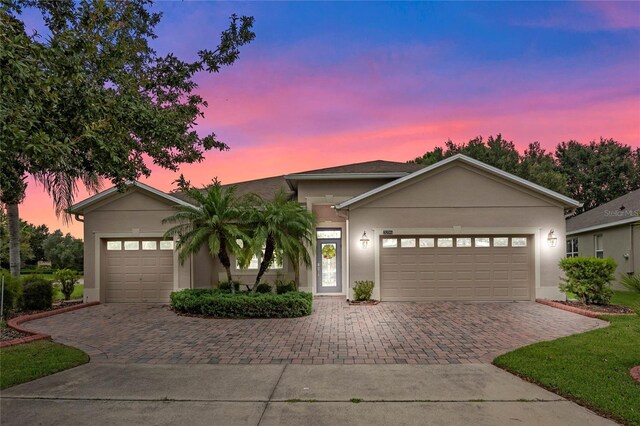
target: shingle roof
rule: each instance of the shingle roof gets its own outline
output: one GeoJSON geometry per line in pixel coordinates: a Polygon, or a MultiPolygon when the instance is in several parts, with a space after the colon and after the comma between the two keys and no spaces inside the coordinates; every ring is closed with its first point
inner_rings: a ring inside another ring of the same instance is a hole
{"type": "Polygon", "coordinates": [[[295,173],[297,175],[327,174],[334,173],[392,173],[396,172],[401,173],[410,173],[419,170],[425,166],[419,164],[398,162],[379,160],[344,165],[295,173]]]}
{"type": "MultiPolygon", "coordinates": [[[[225,187],[235,186],[239,196],[252,193],[260,196],[265,199],[270,199],[282,188],[286,193],[293,194],[293,193],[287,184],[284,176],[276,176],[271,177],[221,185],[225,187]]],[[[173,192],[170,192],[169,194],[186,202],[193,203],[193,200],[184,193],[180,191],[173,192]]],[[[200,190],[204,191],[204,188],[200,190]]]]}
{"type": "Polygon", "coordinates": [[[602,227],[613,226],[618,222],[627,220],[629,223],[635,219],[640,220],[640,189],[638,189],[588,211],[567,220],[566,227],[568,234],[585,229],[596,227],[602,227]]]}

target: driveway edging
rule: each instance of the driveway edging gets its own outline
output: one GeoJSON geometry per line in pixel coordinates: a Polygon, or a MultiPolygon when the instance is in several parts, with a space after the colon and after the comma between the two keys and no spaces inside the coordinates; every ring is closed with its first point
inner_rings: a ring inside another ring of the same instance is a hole
{"type": "Polygon", "coordinates": [[[576,307],[563,304],[552,300],[546,299],[536,299],[536,302],[545,305],[559,309],[574,313],[592,318],[600,319],[601,316],[621,316],[636,315],[631,313],[618,313],[596,312],[583,309],[576,307]]]}
{"type": "Polygon", "coordinates": [[[3,342],[0,342],[0,348],[13,346],[40,340],[52,338],[49,334],[32,331],[20,326],[20,324],[34,320],[68,312],[100,304],[97,300],[93,302],[88,302],[53,310],[41,312],[29,315],[25,315],[13,318],[7,321],[7,326],[21,333],[29,334],[29,336],[24,337],[3,342]]]}

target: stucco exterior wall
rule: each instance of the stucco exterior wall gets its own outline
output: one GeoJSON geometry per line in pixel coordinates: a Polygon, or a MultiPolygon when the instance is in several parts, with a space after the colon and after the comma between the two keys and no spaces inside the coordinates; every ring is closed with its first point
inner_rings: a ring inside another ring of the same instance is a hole
{"type": "MultiPolygon", "coordinates": [[[[96,267],[100,264],[96,260],[96,238],[142,238],[146,236],[157,238],[161,237],[170,225],[162,225],[162,220],[174,213],[172,206],[165,201],[133,187],[125,193],[115,195],[94,206],[84,214],[84,262],[85,274],[84,278],[85,292],[85,299],[89,301],[98,300],[104,300],[104,285],[100,289],[100,295],[96,287],[96,267]]],[[[187,261],[182,265],[178,266],[178,288],[189,288],[191,284],[191,262],[187,261]]],[[[98,241],[98,250],[104,250],[104,244],[98,241]]]]}
{"type": "MultiPolygon", "coordinates": [[[[380,235],[383,230],[392,231],[395,235],[410,234],[461,234],[472,235],[521,234],[525,233],[533,236],[537,271],[535,297],[562,298],[558,286],[561,273],[557,262],[564,256],[564,246],[559,242],[556,247],[549,247],[546,241],[548,232],[553,229],[560,242],[564,241],[565,235],[564,208],[539,196],[466,167],[456,165],[427,178],[416,180],[389,194],[383,194],[369,202],[353,209],[349,213],[350,242],[349,277],[349,288],[357,280],[376,280],[376,260],[380,235]],[[371,243],[365,250],[358,242],[364,230],[370,235],[371,243]]],[[[374,297],[379,298],[379,283],[375,283],[374,297]]]]}
{"type": "Polygon", "coordinates": [[[638,267],[640,267],[640,229],[639,225],[626,224],[618,226],[569,236],[568,239],[578,238],[578,252],[580,257],[595,257],[595,235],[602,235],[604,257],[610,257],[617,263],[616,277],[616,281],[613,286],[614,289],[624,290],[625,289],[618,281],[621,274],[629,274],[638,273],[638,267]]]}
{"type": "Polygon", "coordinates": [[[327,180],[309,181],[307,180],[298,182],[298,201],[302,203],[306,203],[308,197],[324,197],[328,195],[339,197],[345,197],[349,198],[366,192],[382,185],[392,180],[387,178],[385,179],[364,179],[342,180],[327,180]]]}

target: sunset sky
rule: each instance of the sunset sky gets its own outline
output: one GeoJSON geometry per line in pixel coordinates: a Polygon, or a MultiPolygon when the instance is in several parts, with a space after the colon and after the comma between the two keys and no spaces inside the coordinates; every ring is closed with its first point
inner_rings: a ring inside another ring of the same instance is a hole
{"type": "MultiPolygon", "coordinates": [[[[633,146],[640,146],[640,2],[502,3],[188,3],[161,2],[153,7],[165,14],[152,44],[161,54],[172,52],[183,58],[193,58],[199,49],[215,47],[231,13],[255,16],[256,40],[242,50],[239,62],[217,75],[200,75],[200,92],[210,104],[198,128],[204,133],[213,131],[232,148],[227,152],[210,152],[203,163],[183,166],[181,172],[195,184],[207,183],[215,176],[227,183],[334,165],[378,159],[407,161],[451,139],[457,142],[500,133],[521,148],[536,140],[551,151],[560,141],[574,139],[585,142],[607,136],[633,146]]],[[[66,225],[56,217],[50,200],[37,185],[30,183],[21,211],[23,219],[83,236],[81,223],[66,225]]],[[[157,169],[145,182],[161,190],[170,190],[177,174],[157,169]]],[[[86,197],[86,192],[79,193],[78,200],[86,197]]]]}

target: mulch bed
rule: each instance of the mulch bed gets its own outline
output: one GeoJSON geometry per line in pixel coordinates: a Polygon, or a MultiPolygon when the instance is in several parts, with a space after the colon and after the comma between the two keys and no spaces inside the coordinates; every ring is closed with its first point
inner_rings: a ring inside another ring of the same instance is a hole
{"type": "Polygon", "coordinates": [[[350,300],[348,300],[348,304],[351,305],[370,305],[370,306],[379,304],[381,302],[377,300],[360,301],[350,300]]]}
{"type": "Polygon", "coordinates": [[[586,316],[596,318],[602,315],[631,315],[636,314],[634,310],[625,306],[613,305],[601,306],[603,305],[589,305],[574,301],[557,301],[545,299],[536,299],[536,302],[560,309],[586,316]]]}
{"type": "Polygon", "coordinates": [[[559,303],[576,308],[583,309],[602,314],[633,314],[634,310],[630,308],[625,306],[615,305],[591,305],[585,304],[581,302],[575,301],[555,301],[559,303]]]}
{"type": "Polygon", "coordinates": [[[0,329],[0,342],[10,341],[16,339],[18,339],[29,336],[29,334],[23,333],[13,329],[9,327],[4,327],[0,329]]]}

